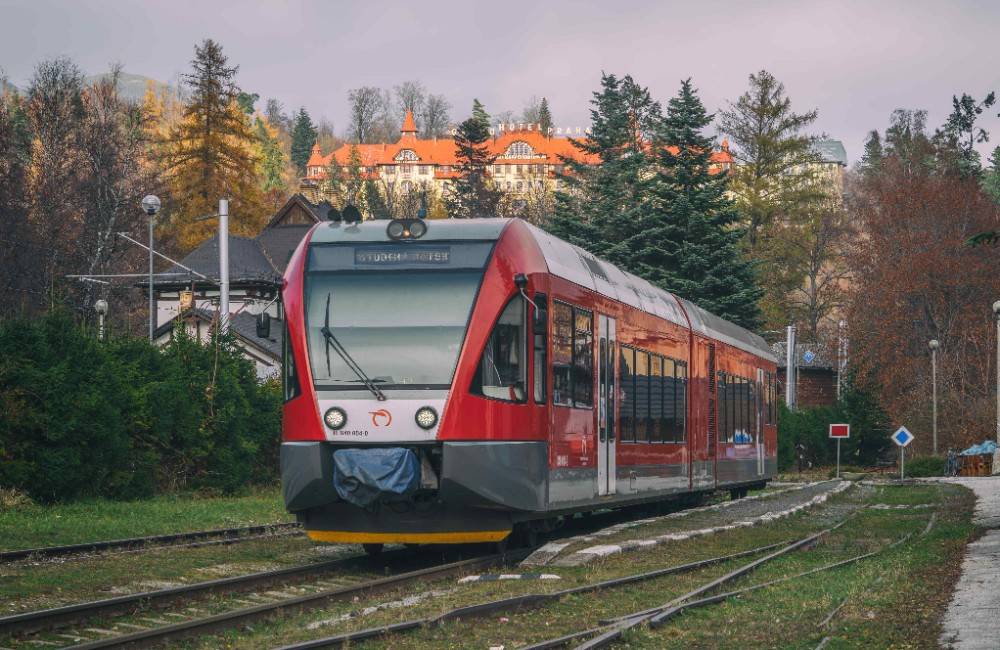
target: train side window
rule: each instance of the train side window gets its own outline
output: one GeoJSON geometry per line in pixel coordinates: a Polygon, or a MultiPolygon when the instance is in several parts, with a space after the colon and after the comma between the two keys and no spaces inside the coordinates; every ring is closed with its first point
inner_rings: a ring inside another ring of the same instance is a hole
{"type": "Polygon", "coordinates": [[[553,404],[572,406],[572,374],[573,352],[573,318],[572,307],[561,302],[554,302],[552,309],[552,348],[553,404]]]}
{"type": "Polygon", "coordinates": [[[736,429],[734,437],[734,441],[741,444],[749,442],[748,427],[747,382],[746,378],[741,377],[736,377],[737,397],[734,404],[736,429]]]}
{"type": "Polygon", "coordinates": [[[547,295],[536,293],[533,300],[535,307],[533,311],[533,362],[534,386],[533,395],[535,403],[544,404],[546,399],[547,346],[548,309],[547,295]]]}
{"type": "Polygon", "coordinates": [[[286,319],[284,327],[282,341],[282,380],[284,400],[286,402],[296,397],[300,394],[300,389],[294,356],[291,348],[289,330],[286,319]]]}
{"type": "Polygon", "coordinates": [[[649,434],[650,442],[662,442],[669,439],[662,426],[664,410],[664,359],[660,355],[651,354],[650,385],[649,434]]]}
{"type": "Polygon", "coordinates": [[[672,359],[664,359],[663,376],[663,415],[661,421],[662,440],[666,442],[676,442],[674,434],[676,426],[675,422],[677,415],[675,395],[676,391],[675,368],[676,362],[672,359]]]}
{"type": "Polygon", "coordinates": [[[686,441],[686,437],[687,389],[688,385],[687,376],[687,366],[686,362],[676,362],[675,387],[675,406],[676,412],[675,419],[677,423],[675,431],[674,441],[682,443],[686,441]]]}
{"type": "Polygon", "coordinates": [[[622,398],[620,406],[620,434],[622,442],[635,442],[635,367],[634,350],[626,346],[620,346],[620,361],[619,380],[621,388],[622,398]]]}
{"type": "Polygon", "coordinates": [[[635,442],[649,442],[649,353],[636,349],[635,376],[636,389],[635,394],[635,442]]]}
{"type": "Polygon", "coordinates": [[[527,370],[526,353],[526,302],[520,295],[516,295],[506,305],[493,329],[483,351],[478,370],[473,381],[472,392],[488,398],[516,402],[526,401],[527,370]]]}
{"type": "Polygon", "coordinates": [[[592,407],[593,403],[594,379],[594,360],[593,317],[590,311],[573,308],[574,320],[573,343],[573,402],[576,407],[592,407]]]}

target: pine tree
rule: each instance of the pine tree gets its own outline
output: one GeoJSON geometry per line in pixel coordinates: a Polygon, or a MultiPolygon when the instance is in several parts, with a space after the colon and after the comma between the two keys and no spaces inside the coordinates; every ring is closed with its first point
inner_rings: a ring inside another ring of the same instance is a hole
{"type": "Polygon", "coordinates": [[[547,98],[543,97],[540,104],[538,120],[542,134],[548,136],[553,123],[553,120],[547,100],[547,98]]]}
{"type": "Polygon", "coordinates": [[[642,275],[658,286],[690,300],[705,309],[751,330],[759,324],[758,301],[762,293],[755,282],[752,265],[741,256],[740,243],[743,231],[738,227],[739,215],[731,199],[727,197],[728,179],[725,173],[711,173],[711,162],[714,140],[703,133],[715,116],[709,115],[688,78],[683,81],[678,95],[669,101],[662,127],[653,139],[653,150],[657,157],[658,169],[650,184],[650,193],[654,207],[648,217],[643,247],[637,253],[637,262],[642,268],[642,275]]]}
{"type": "Polygon", "coordinates": [[[378,183],[372,179],[368,179],[364,181],[364,194],[368,217],[372,219],[390,219],[389,210],[382,191],[378,183]]]}
{"type": "Polygon", "coordinates": [[[1000,206],[1000,145],[993,150],[989,159],[990,167],[983,172],[981,183],[984,192],[990,196],[1000,206]]]}
{"type": "Polygon", "coordinates": [[[262,167],[262,189],[266,192],[282,192],[284,188],[284,177],[285,160],[274,128],[258,115],[255,120],[255,132],[258,140],[262,167]]]}
{"type": "Polygon", "coordinates": [[[459,125],[454,138],[459,169],[461,176],[453,181],[445,200],[450,216],[454,218],[498,217],[502,195],[488,176],[487,169],[496,159],[490,154],[487,144],[489,137],[489,117],[479,100],[474,100],[473,115],[459,125]]]}
{"type": "Polygon", "coordinates": [[[317,139],[317,130],[305,108],[301,107],[294,120],[294,124],[291,135],[291,160],[300,175],[304,174],[307,163],[311,155],[312,149],[317,139]]]}
{"type": "Polygon", "coordinates": [[[647,89],[640,86],[629,76],[620,79],[614,75],[603,74],[601,90],[594,93],[591,113],[592,123],[590,136],[584,140],[573,140],[573,145],[581,154],[578,158],[598,159],[598,165],[567,158],[561,187],[556,193],[555,213],[547,228],[554,234],[599,256],[630,272],[641,275],[647,270],[637,264],[636,252],[644,247],[646,216],[651,207],[647,195],[647,183],[654,162],[649,153],[648,138],[657,129],[662,117],[660,105],[651,98],[647,89]]]}
{"type": "Polygon", "coordinates": [[[484,105],[477,99],[473,100],[472,119],[476,121],[482,128],[488,131],[490,127],[491,119],[490,115],[486,111],[484,105]]]}
{"type": "Polygon", "coordinates": [[[863,175],[868,176],[877,172],[881,167],[884,155],[883,148],[880,136],[878,130],[872,130],[869,134],[864,146],[864,151],[859,166],[859,170],[863,175]]]}
{"type": "Polygon", "coordinates": [[[267,215],[260,186],[259,160],[255,150],[257,141],[248,117],[236,101],[239,90],[233,81],[239,67],[230,67],[220,45],[209,38],[195,48],[195,58],[192,62],[193,72],[184,76],[184,81],[190,90],[190,100],[184,109],[182,119],[170,132],[163,161],[170,185],[172,223],[177,230],[178,241],[183,248],[191,248],[210,236],[216,227],[212,221],[195,221],[199,217],[216,213],[219,199],[230,198],[231,230],[237,234],[255,234],[267,215]]]}

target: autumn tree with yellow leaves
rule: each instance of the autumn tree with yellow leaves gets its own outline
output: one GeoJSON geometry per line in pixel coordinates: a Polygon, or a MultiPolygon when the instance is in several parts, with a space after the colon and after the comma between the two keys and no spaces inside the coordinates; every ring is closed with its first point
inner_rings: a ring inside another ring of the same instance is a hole
{"type": "Polygon", "coordinates": [[[233,234],[256,235],[268,216],[261,174],[261,148],[249,117],[236,102],[239,90],[234,81],[239,66],[230,67],[220,45],[209,38],[195,47],[192,73],[184,76],[184,82],[192,92],[179,123],[170,129],[163,143],[162,163],[169,187],[169,209],[170,229],[181,250],[189,250],[213,235],[217,226],[214,219],[199,219],[216,213],[219,199],[230,199],[231,229],[233,234]]]}

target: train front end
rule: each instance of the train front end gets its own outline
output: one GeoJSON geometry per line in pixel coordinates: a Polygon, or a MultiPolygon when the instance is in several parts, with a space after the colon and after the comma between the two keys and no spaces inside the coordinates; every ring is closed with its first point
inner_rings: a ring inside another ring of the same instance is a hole
{"type": "MultiPolygon", "coordinates": [[[[470,447],[466,459],[453,450],[450,457],[440,439],[462,352],[470,337],[470,321],[477,303],[489,312],[495,282],[483,282],[507,220],[480,220],[476,223],[399,220],[320,224],[303,242],[288,265],[283,295],[286,317],[284,368],[285,399],[281,464],[284,500],[314,541],[367,544],[371,548],[386,543],[443,543],[498,542],[509,536],[513,523],[503,498],[488,498],[508,491],[499,465],[485,478],[477,464],[492,463],[470,447]]],[[[465,429],[465,438],[475,438],[474,429],[465,429]]],[[[504,459],[519,465],[524,459],[504,459]]]]}

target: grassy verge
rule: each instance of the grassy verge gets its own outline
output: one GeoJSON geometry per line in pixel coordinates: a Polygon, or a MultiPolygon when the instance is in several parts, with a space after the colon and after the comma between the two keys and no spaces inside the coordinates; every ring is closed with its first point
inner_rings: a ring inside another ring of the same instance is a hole
{"type": "MultiPolygon", "coordinates": [[[[454,581],[442,581],[355,602],[334,604],[323,610],[255,627],[252,632],[236,632],[190,644],[199,647],[261,648],[440,613],[447,609],[525,593],[549,592],[577,585],[801,537],[836,522],[863,503],[933,504],[933,508],[864,510],[812,550],[796,552],[761,568],[733,586],[756,584],[883,547],[909,533],[916,534],[909,542],[857,564],[761,590],[724,604],[690,612],[660,630],[641,629],[628,636],[627,647],[656,648],[718,647],[723,648],[815,647],[825,635],[832,637],[828,647],[936,647],[940,620],[960,568],[962,549],[976,531],[970,522],[972,495],[957,486],[932,485],[876,488],[856,487],[813,510],[771,524],[665,545],[654,550],[618,556],[590,566],[550,569],[562,577],[557,581],[488,582],[459,585],[454,581]],[[367,606],[386,603],[429,590],[444,592],[419,601],[341,620],[367,606]],[[932,512],[938,512],[937,523],[927,536],[919,536],[932,512]],[[845,598],[847,602],[827,627],[818,625],[845,598]],[[328,623],[310,631],[305,626],[323,621],[328,623]]],[[[517,647],[577,630],[604,617],[618,615],[661,604],[749,560],[743,559],[688,574],[675,575],[622,588],[566,598],[550,605],[447,624],[354,646],[358,648],[458,648],[517,647]]]]}
{"type": "Polygon", "coordinates": [[[245,526],[294,520],[284,509],[278,487],[255,490],[243,496],[231,497],[209,497],[193,495],[166,495],[147,500],[126,502],[97,500],[61,505],[46,506],[27,504],[0,510],[0,550],[30,548],[208,529],[245,526]]]}

